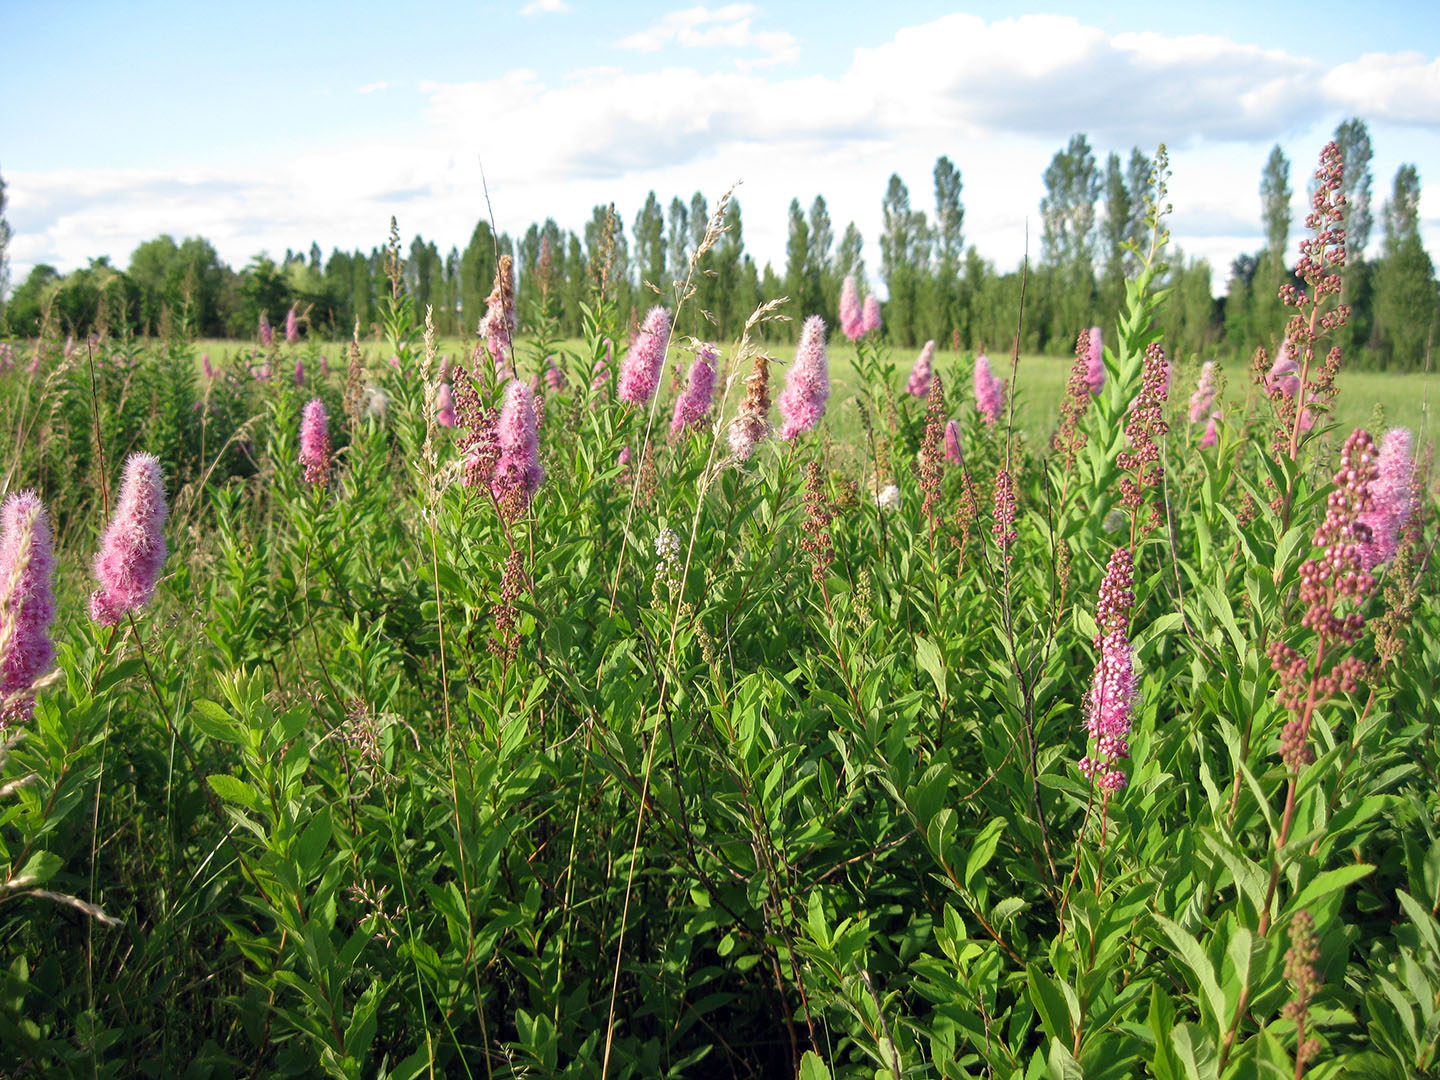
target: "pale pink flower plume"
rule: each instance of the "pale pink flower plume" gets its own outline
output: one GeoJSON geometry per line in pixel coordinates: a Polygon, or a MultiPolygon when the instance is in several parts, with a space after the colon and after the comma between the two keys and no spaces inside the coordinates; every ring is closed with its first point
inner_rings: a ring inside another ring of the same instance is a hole
{"type": "Polygon", "coordinates": [[[883,326],[878,298],[872,293],[865,297],[863,308],[862,329],[862,334],[868,334],[878,330],[883,326]]]}
{"type": "Polygon", "coordinates": [[[1095,744],[1093,756],[1085,756],[1078,764],[1082,773],[1091,778],[1104,790],[1114,792],[1125,786],[1126,774],[1115,765],[1118,760],[1129,756],[1128,740],[1137,693],[1138,680],[1134,668],[1134,650],[1128,638],[1128,624],[1133,603],[1133,557],[1128,547],[1120,547],[1112,554],[1100,591],[1096,614],[1097,631],[1095,641],[1100,653],[1086,705],[1086,721],[1088,734],[1095,744]]]}
{"type": "Polygon", "coordinates": [[[499,452],[492,483],[492,494],[503,504],[513,500],[519,509],[523,509],[543,480],[544,472],[539,462],[537,424],[533,391],[529,386],[519,380],[512,380],[507,388],[496,430],[499,452]]]}
{"type": "Polygon", "coordinates": [[[437,422],[441,427],[452,428],[456,426],[456,416],[454,410],[452,390],[448,383],[442,383],[438,391],[436,400],[437,412],[437,422]]]}
{"type": "Polygon", "coordinates": [[[1086,381],[1092,396],[1100,393],[1106,381],[1106,371],[1103,358],[1103,338],[1101,328],[1097,326],[1090,329],[1087,359],[1086,381]]]}
{"type": "Polygon", "coordinates": [[[287,314],[285,322],[285,338],[288,343],[294,343],[298,341],[299,335],[298,319],[295,307],[292,305],[287,314]]]}
{"type": "Polygon", "coordinates": [[[553,354],[546,357],[546,365],[545,378],[548,389],[553,392],[562,391],[565,385],[565,378],[563,373],[557,365],[555,356],[553,354]]]}
{"type": "Polygon", "coordinates": [[[1359,521],[1370,529],[1370,540],[1361,543],[1361,563],[1364,569],[1370,570],[1389,561],[1397,551],[1401,532],[1417,505],[1415,483],[1412,434],[1407,428],[1395,427],[1386,432],[1382,440],[1378,460],[1378,475],[1370,487],[1370,509],[1359,515],[1359,521]]]}
{"type": "Polygon", "coordinates": [[[826,326],[822,316],[814,315],[805,320],[794,360],[786,374],[786,385],[776,403],[784,422],[779,433],[780,439],[791,440],[815,427],[823,416],[829,394],[828,360],[826,350],[826,326]]]}
{"type": "Polygon", "coordinates": [[[906,391],[913,396],[923,397],[928,394],[933,371],[933,366],[936,344],[934,340],[927,340],[912,366],[907,383],[906,391]]]}
{"type": "Polygon", "coordinates": [[[1213,361],[1207,361],[1202,365],[1195,392],[1190,399],[1189,420],[1191,424],[1198,423],[1210,409],[1216,392],[1214,377],[1215,365],[1213,361]]]}
{"type": "Polygon", "coordinates": [[[307,483],[323,485],[328,484],[331,452],[331,445],[328,433],[328,417],[322,400],[316,397],[306,404],[302,412],[299,459],[304,468],[304,478],[307,483]]]}
{"type": "MultiPolygon", "coordinates": [[[[1298,366],[1287,343],[1281,345],[1280,351],[1267,376],[1267,390],[1272,391],[1278,390],[1288,397],[1294,397],[1299,390],[1300,382],[1298,366]]],[[[1310,426],[1302,422],[1302,429],[1310,426]]]]}
{"type": "Polygon", "coordinates": [[[11,723],[28,721],[33,708],[32,686],[53,665],[54,651],[49,632],[56,613],[53,589],[54,558],[52,535],[44,506],[35,493],[29,490],[10,495],[0,506],[0,730],[11,723]]]}
{"type": "Polygon", "coordinates": [[[716,376],[715,364],[719,354],[713,345],[701,344],[689,369],[685,390],[677,399],[672,417],[671,434],[676,437],[687,428],[701,425],[711,409],[716,376]]]}
{"type": "Polygon", "coordinates": [[[990,359],[983,351],[976,358],[973,378],[977,409],[983,416],[987,424],[993,427],[999,420],[1003,410],[1004,382],[992,374],[990,359]]]}
{"type": "Polygon", "coordinates": [[[113,516],[94,561],[94,573],[101,587],[91,594],[90,611],[93,619],[102,626],[113,626],[127,614],[145,606],[153,596],[167,552],[162,528],[168,514],[160,462],[149,453],[134,453],[127,459],[119,497],[113,516]]]}
{"type": "Polygon", "coordinates": [[[211,362],[208,352],[201,354],[202,369],[204,376],[208,381],[215,377],[215,372],[211,362]]]}
{"type": "Polygon", "coordinates": [[[617,394],[621,400],[636,405],[642,405],[650,400],[659,383],[670,332],[669,313],[663,306],[655,306],[647,314],[621,365],[617,394]]]}
{"type": "Polygon", "coordinates": [[[274,330],[268,320],[266,314],[262,313],[259,320],[259,334],[263,346],[268,347],[274,345],[274,330]]]}
{"type": "Polygon", "coordinates": [[[944,450],[946,462],[951,465],[959,465],[962,461],[958,422],[952,418],[946,425],[944,435],[944,450]]]}
{"type": "Polygon", "coordinates": [[[1220,411],[1214,411],[1210,415],[1203,435],[1199,445],[1203,448],[1210,448],[1218,443],[1218,432],[1217,423],[1223,415],[1220,411]]]}
{"type": "Polygon", "coordinates": [[[302,360],[297,358],[294,368],[293,374],[294,382],[297,387],[303,385],[305,374],[302,360]]]}
{"type": "Polygon", "coordinates": [[[855,276],[846,276],[842,284],[839,305],[839,317],[842,333],[852,341],[858,340],[864,333],[864,317],[855,276]]]}

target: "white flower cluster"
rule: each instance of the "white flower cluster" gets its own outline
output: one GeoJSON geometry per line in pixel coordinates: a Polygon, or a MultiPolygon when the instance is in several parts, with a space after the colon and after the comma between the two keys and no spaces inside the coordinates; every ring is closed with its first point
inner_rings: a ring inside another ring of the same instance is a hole
{"type": "Polygon", "coordinates": [[[897,485],[889,484],[882,488],[874,497],[875,503],[880,509],[892,511],[898,510],[900,503],[900,491],[897,485]]]}

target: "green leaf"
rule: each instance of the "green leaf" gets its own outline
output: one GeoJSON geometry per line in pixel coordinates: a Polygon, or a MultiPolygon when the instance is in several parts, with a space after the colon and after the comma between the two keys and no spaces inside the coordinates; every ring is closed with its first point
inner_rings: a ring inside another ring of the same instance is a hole
{"type": "Polygon", "coordinates": [[[931,677],[937,691],[942,698],[947,697],[946,677],[943,657],[939,648],[927,638],[922,636],[917,638],[916,643],[917,653],[916,658],[918,667],[931,677]]]}
{"type": "Polygon", "coordinates": [[[805,1052],[802,1058],[797,1080],[831,1080],[831,1073],[825,1062],[811,1049],[805,1052]]]}
{"type": "Polygon", "coordinates": [[[1214,969],[1197,940],[1178,924],[1158,913],[1153,913],[1154,919],[1174,945],[1181,959],[1190,970],[1201,992],[1203,1003],[1208,1006],[1211,1018],[1217,1026],[1226,1022],[1225,998],[1218,983],[1214,969]]]}
{"type": "Polygon", "coordinates": [[[1073,1041],[1073,1032],[1070,1017],[1070,1009],[1058,983],[1034,962],[1027,966],[1027,981],[1030,991],[1031,1002],[1037,1010],[1046,1033],[1053,1038],[1068,1042],[1073,1041]]]}
{"type": "Polygon", "coordinates": [[[1304,908],[1330,893],[1340,890],[1369,874],[1375,867],[1370,864],[1353,864],[1323,872],[1312,879],[1286,907],[1286,913],[1292,913],[1304,908]]]}
{"type": "Polygon", "coordinates": [[[245,741],[236,721],[224,708],[215,702],[204,699],[198,699],[192,703],[191,719],[197,729],[209,736],[223,742],[240,745],[245,741]]]}
{"type": "Polygon", "coordinates": [[[4,884],[13,889],[33,887],[46,883],[61,868],[62,860],[60,856],[50,851],[37,851],[31,855],[20,872],[4,884]]]}
{"type": "Polygon", "coordinates": [[[224,800],[239,804],[253,811],[257,811],[261,808],[259,794],[253,786],[237,777],[227,774],[212,774],[206,778],[213,791],[224,800]]]}
{"type": "Polygon", "coordinates": [[[1003,818],[995,817],[985,824],[973,840],[970,854],[967,860],[964,879],[967,889],[978,872],[984,869],[994,855],[1006,823],[1003,818]]]}

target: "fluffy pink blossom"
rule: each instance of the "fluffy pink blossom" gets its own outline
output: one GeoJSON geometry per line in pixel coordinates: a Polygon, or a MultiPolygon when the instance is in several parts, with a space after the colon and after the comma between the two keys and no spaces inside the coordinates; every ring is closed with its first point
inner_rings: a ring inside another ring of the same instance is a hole
{"type": "Polygon", "coordinates": [[[1217,423],[1222,417],[1222,413],[1217,410],[1210,414],[1204,433],[1200,442],[1201,448],[1208,448],[1214,446],[1218,441],[1218,432],[1217,423]]]}
{"type": "Polygon", "coordinates": [[[145,606],[153,596],[167,552],[163,529],[168,512],[160,463],[153,455],[144,452],[131,454],[125,465],[120,494],[113,516],[94,561],[94,573],[101,586],[90,597],[90,614],[102,626],[116,625],[126,614],[145,606]]]}
{"type": "Polygon", "coordinates": [[[852,341],[858,340],[864,333],[864,317],[855,276],[846,276],[842,283],[839,306],[839,317],[842,333],[852,341]]]}
{"type": "Polygon", "coordinates": [[[1367,571],[1387,562],[1396,554],[1401,531],[1416,508],[1412,433],[1406,428],[1394,427],[1383,436],[1378,458],[1378,476],[1369,488],[1370,508],[1359,515],[1358,520],[1370,529],[1370,539],[1361,543],[1361,564],[1367,571]]]}
{"type": "Polygon", "coordinates": [[[319,359],[320,372],[322,381],[329,379],[330,373],[327,357],[323,353],[319,359]]]}
{"type": "Polygon", "coordinates": [[[962,461],[958,422],[952,418],[946,425],[944,435],[944,449],[946,462],[951,465],[959,465],[962,461]]]}
{"type": "Polygon", "coordinates": [[[786,373],[786,385],[776,403],[784,422],[779,433],[780,438],[790,440],[814,428],[823,416],[829,394],[828,360],[826,350],[826,326],[822,316],[815,315],[805,319],[794,361],[786,373]]]}
{"type": "Polygon", "coordinates": [[[454,410],[452,390],[448,383],[442,383],[438,391],[436,400],[437,412],[437,423],[443,427],[452,428],[456,426],[456,416],[454,410]]]}
{"type": "Polygon", "coordinates": [[[636,405],[646,404],[654,394],[659,382],[670,333],[669,313],[663,306],[656,306],[650,310],[622,362],[618,385],[618,395],[621,400],[636,405]]]}
{"type": "Polygon", "coordinates": [[[982,352],[976,358],[973,378],[977,409],[983,416],[987,424],[993,427],[998,421],[1003,408],[1004,382],[992,374],[990,361],[987,355],[982,352]]]}
{"type": "Polygon", "coordinates": [[[297,358],[294,368],[293,374],[294,382],[297,387],[303,385],[305,374],[302,360],[297,358]]]}
{"type": "Polygon", "coordinates": [[[44,506],[33,490],[10,495],[0,506],[0,728],[29,719],[33,706],[32,685],[51,668],[55,654],[49,631],[55,615],[53,588],[54,557],[51,531],[44,506]]]}
{"type": "Polygon", "coordinates": [[[216,376],[208,352],[201,354],[201,361],[203,374],[206,379],[212,379],[216,376]]]}
{"type": "Polygon", "coordinates": [[[672,436],[678,435],[687,428],[700,425],[708,414],[712,406],[716,373],[715,364],[719,356],[713,345],[701,344],[690,367],[684,392],[677,398],[672,418],[671,429],[672,436]]]}
{"type": "Polygon", "coordinates": [[[863,308],[862,329],[862,334],[868,334],[878,330],[883,326],[878,298],[872,293],[865,297],[863,308]]]}
{"type": "Polygon", "coordinates": [[[933,371],[933,366],[936,344],[934,340],[927,340],[912,366],[907,383],[906,391],[913,396],[925,397],[928,393],[933,371]]]}
{"type": "MultiPolygon", "coordinates": [[[[1299,390],[1300,382],[1298,366],[1287,343],[1281,345],[1280,351],[1267,376],[1267,390],[1272,392],[1277,390],[1289,397],[1294,397],[1299,390]]],[[[1302,418],[1302,428],[1310,426],[1304,424],[1302,418]]]]}
{"type": "Polygon", "coordinates": [[[274,346],[274,330],[269,322],[266,313],[261,313],[259,320],[259,333],[262,345],[266,347],[274,346]]]}
{"type": "Polygon", "coordinates": [[[1103,358],[1103,338],[1101,328],[1097,326],[1090,329],[1089,336],[1086,375],[1086,381],[1092,396],[1099,394],[1103,388],[1106,380],[1106,371],[1103,358]]]}
{"type": "Polygon", "coordinates": [[[298,341],[299,337],[299,332],[298,319],[295,307],[292,305],[287,313],[285,323],[285,338],[288,343],[294,343],[298,341]]]}
{"type": "Polygon", "coordinates": [[[1215,363],[1207,360],[1202,366],[1195,391],[1190,398],[1189,419],[1190,424],[1198,423],[1210,409],[1216,392],[1214,377],[1215,363]]]}
{"type": "Polygon", "coordinates": [[[1114,764],[1129,755],[1128,739],[1137,692],[1137,679],[1134,667],[1134,650],[1128,638],[1130,612],[1133,607],[1133,557],[1129,547],[1120,547],[1112,554],[1100,590],[1096,614],[1097,631],[1095,643],[1101,652],[1086,703],[1086,720],[1088,735],[1095,745],[1093,754],[1080,759],[1079,768],[1083,774],[1094,779],[1102,789],[1112,792],[1125,786],[1127,775],[1114,764]]]}
{"type": "Polygon", "coordinates": [[[563,373],[557,365],[555,356],[552,354],[546,357],[546,365],[545,378],[548,389],[553,392],[562,391],[565,385],[565,378],[563,373]]]}
{"type": "Polygon", "coordinates": [[[305,482],[325,486],[329,479],[331,448],[328,432],[328,418],[323,402],[318,397],[306,404],[302,412],[299,459],[305,470],[305,482]]]}
{"type": "Polygon", "coordinates": [[[492,494],[513,515],[523,511],[544,478],[544,471],[539,462],[537,425],[533,392],[529,386],[519,380],[512,380],[507,388],[496,431],[499,453],[492,482],[492,494]]]}

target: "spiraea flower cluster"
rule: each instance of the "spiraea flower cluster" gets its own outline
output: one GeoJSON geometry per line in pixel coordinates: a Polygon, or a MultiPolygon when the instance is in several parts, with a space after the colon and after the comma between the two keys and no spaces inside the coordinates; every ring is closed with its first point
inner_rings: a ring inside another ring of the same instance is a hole
{"type": "Polygon", "coordinates": [[[153,596],[167,552],[163,526],[168,514],[160,462],[149,453],[134,453],[126,462],[121,490],[114,514],[94,561],[94,572],[101,586],[90,596],[91,617],[102,626],[113,626],[126,615],[144,606],[153,596]]]}
{"type": "Polygon", "coordinates": [[[506,516],[513,519],[523,513],[543,479],[544,473],[539,461],[537,426],[534,395],[530,387],[519,380],[512,380],[507,388],[495,431],[498,453],[491,482],[492,492],[506,516]]]}
{"type": "Polygon", "coordinates": [[[794,360],[786,374],[786,386],[776,403],[783,420],[779,434],[782,439],[789,441],[817,426],[824,413],[830,390],[826,344],[826,326],[822,317],[816,315],[805,319],[794,360]]]}
{"type": "Polygon", "coordinates": [[[732,457],[737,463],[747,461],[752,455],[757,444],[769,435],[770,429],[768,417],[770,407],[769,376],[768,367],[771,360],[768,356],[761,354],[754,358],[751,371],[745,380],[746,396],[738,413],[730,425],[728,439],[732,457]]]}
{"type": "Polygon", "coordinates": [[[1103,358],[1103,338],[1101,328],[1097,326],[1090,329],[1086,341],[1086,381],[1090,395],[1098,395],[1103,389],[1106,379],[1106,370],[1103,358]]]}
{"type": "Polygon", "coordinates": [[[670,334],[670,317],[665,307],[655,306],[648,312],[641,326],[633,338],[629,349],[622,362],[618,383],[618,395],[622,401],[635,405],[642,405],[650,401],[659,384],[670,334]]]}
{"type": "Polygon", "coordinates": [[[1282,1016],[1295,1025],[1297,1034],[1296,1058],[1297,1072],[1321,1050],[1319,1039],[1307,1033],[1310,1001],[1323,985],[1316,965],[1320,959],[1319,938],[1315,931],[1313,918],[1307,910],[1300,910],[1293,918],[1289,929],[1290,943],[1284,958],[1284,975],[1294,990],[1294,997],[1282,1007],[1282,1016]]]}
{"type": "Polygon", "coordinates": [[[713,400],[718,353],[713,345],[702,344],[697,347],[694,359],[689,369],[685,389],[677,398],[671,422],[671,434],[676,437],[690,428],[701,426],[709,414],[713,400]]]}
{"type": "Polygon", "coordinates": [[[497,378],[502,378],[509,368],[507,360],[517,323],[514,306],[514,288],[513,261],[511,255],[501,255],[498,262],[492,290],[487,299],[487,309],[478,326],[478,333],[484,338],[495,368],[497,378]]]}
{"type": "Polygon", "coordinates": [[[1076,457],[1085,444],[1087,436],[1080,426],[1090,404],[1092,394],[1089,377],[1091,331],[1081,331],[1077,338],[1074,361],[1071,368],[1060,410],[1062,419],[1052,441],[1052,448],[1060,459],[1066,472],[1073,467],[1076,457]]]}
{"type": "Polygon", "coordinates": [[[329,481],[331,446],[328,430],[328,419],[323,401],[317,397],[306,404],[302,412],[299,459],[304,468],[304,478],[307,483],[324,487],[329,481]]]}
{"type": "Polygon", "coordinates": [[[1010,549],[1018,536],[1015,524],[1018,506],[1012,478],[1008,469],[1000,468],[995,475],[992,496],[992,518],[991,532],[1007,563],[1013,561],[1013,553],[1010,549]]]}
{"type": "Polygon", "coordinates": [[[1137,688],[1133,648],[1128,637],[1130,615],[1134,605],[1133,584],[1133,556],[1129,547],[1121,546],[1111,555],[1100,589],[1096,612],[1097,630],[1095,644],[1100,653],[1086,705],[1086,725],[1094,749],[1078,763],[1081,772],[1094,780],[1103,791],[1110,793],[1125,787],[1127,775],[1115,763],[1129,756],[1128,736],[1131,728],[1137,688]]]}
{"type": "Polygon", "coordinates": [[[499,411],[483,405],[468,370],[458,365],[453,372],[454,400],[458,434],[457,443],[464,462],[463,483],[472,490],[483,491],[490,485],[500,453],[498,434],[499,411]]]}
{"type": "Polygon", "coordinates": [[[879,330],[883,326],[879,302],[876,296],[872,293],[866,296],[863,306],[862,326],[862,334],[869,334],[879,330]]]}
{"type": "Polygon", "coordinates": [[[8,497],[0,507],[0,729],[29,719],[33,706],[33,686],[50,668],[55,657],[49,631],[56,612],[53,590],[54,557],[52,535],[45,508],[34,491],[23,491],[8,497]]]}
{"type": "Polygon", "coordinates": [[[863,313],[856,280],[854,276],[846,276],[842,284],[839,305],[839,316],[842,333],[852,341],[856,341],[865,334],[863,313]]]}
{"type": "Polygon", "coordinates": [[[1216,394],[1215,375],[1215,361],[1206,361],[1202,365],[1195,390],[1190,399],[1189,408],[1189,423],[1194,424],[1199,423],[1210,411],[1216,394]]]}
{"type": "Polygon", "coordinates": [[[804,498],[807,520],[807,525],[801,540],[801,547],[812,559],[811,573],[813,581],[823,586],[829,566],[834,558],[834,553],[831,529],[833,514],[825,489],[824,473],[818,461],[811,459],[806,466],[805,493],[804,498]]]}
{"type": "Polygon", "coordinates": [[[932,376],[927,394],[927,404],[924,429],[918,462],[919,476],[919,485],[923,494],[922,505],[922,514],[930,521],[932,530],[941,513],[936,508],[939,501],[943,467],[945,419],[946,408],[943,381],[937,372],[932,376]]]}
{"type": "Polygon", "coordinates": [[[982,351],[976,358],[973,379],[976,407],[988,425],[992,427],[998,422],[1004,407],[1005,382],[992,374],[990,358],[982,351]]]}
{"type": "Polygon", "coordinates": [[[1389,562],[1395,555],[1403,529],[1417,508],[1413,454],[1413,437],[1408,429],[1397,427],[1391,429],[1383,436],[1378,457],[1376,481],[1370,487],[1371,508],[1361,514],[1359,520],[1370,531],[1370,539],[1361,545],[1361,562],[1364,569],[1370,570],[1389,562]]]}
{"type": "Polygon", "coordinates": [[[936,344],[934,340],[926,340],[921,352],[914,362],[907,383],[906,391],[913,396],[924,397],[928,392],[932,376],[936,344]]]}
{"type": "MultiPolygon", "coordinates": [[[[1164,478],[1160,450],[1169,428],[1163,417],[1163,408],[1168,386],[1168,369],[1164,353],[1158,343],[1153,343],[1146,348],[1143,365],[1142,386],[1124,425],[1129,447],[1118,454],[1116,460],[1118,467],[1126,473],[1120,480],[1122,506],[1130,511],[1137,526],[1141,525],[1139,514],[1148,494],[1164,478]]],[[[1159,519],[1159,505],[1152,501],[1148,524],[1153,526],[1159,519]]]]}
{"type": "Polygon", "coordinates": [[[1300,626],[1313,634],[1313,652],[1305,655],[1281,639],[1273,642],[1268,650],[1273,669],[1280,675],[1279,702],[1295,714],[1282,730],[1281,755],[1292,772],[1314,759],[1307,740],[1314,709],[1338,692],[1353,692],[1365,670],[1363,661],[1345,650],[1357,641],[1365,625],[1364,606],[1375,589],[1375,578],[1364,568],[1364,546],[1373,539],[1363,517],[1373,509],[1370,492],[1379,472],[1372,436],[1357,428],[1345,443],[1324,518],[1313,537],[1313,544],[1322,550],[1319,556],[1303,562],[1299,571],[1298,601],[1301,606],[1300,626]]]}

